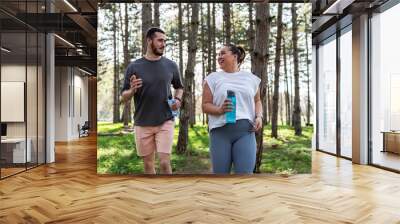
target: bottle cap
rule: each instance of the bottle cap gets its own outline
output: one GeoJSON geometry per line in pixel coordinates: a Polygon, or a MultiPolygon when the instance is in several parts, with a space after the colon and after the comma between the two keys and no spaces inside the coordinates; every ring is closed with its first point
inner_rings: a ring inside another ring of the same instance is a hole
{"type": "Polygon", "coordinates": [[[227,95],[228,97],[232,97],[235,96],[235,92],[231,90],[227,90],[227,95]]]}

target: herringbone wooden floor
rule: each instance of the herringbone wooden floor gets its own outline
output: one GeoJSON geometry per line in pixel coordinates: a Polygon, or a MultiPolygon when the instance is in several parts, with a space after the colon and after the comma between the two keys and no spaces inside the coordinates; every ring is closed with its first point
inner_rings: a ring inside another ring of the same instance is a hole
{"type": "Polygon", "coordinates": [[[96,174],[96,139],[92,137],[68,144],[57,144],[56,164],[43,166],[4,180],[0,181],[0,223],[179,223],[374,223],[400,223],[400,175],[368,166],[351,165],[351,162],[318,152],[313,152],[313,173],[309,175],[299,175],[288,177],[282,177],[270,175],[247,177],[186,177],[182,178],[174,177],[151,178],[126,176],[100,176],[96,174]]]}

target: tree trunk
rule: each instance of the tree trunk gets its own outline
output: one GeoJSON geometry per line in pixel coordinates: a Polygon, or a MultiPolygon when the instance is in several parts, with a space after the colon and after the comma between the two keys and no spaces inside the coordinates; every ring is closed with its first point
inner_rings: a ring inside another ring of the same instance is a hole
{"type": "MultiPolygon", "coordinates": [[[[200,16],[201,20],[200,24],[201,34],[201,38],[202,56],[202,82],[204,81],[206,73],[206,66],[205,62],[206,54],[206,46],[205,38],[204,19],[204,14],[202,5],[200,5],[200,16]]],[[[202,112],[202,125],[205,125],[205,113],[202,112]]],[[[207,19],[208,23],[210,21],[209,16],[207,19]]],[[[209,11],[209,2],[208,5],[208,13],[209,11]]]]}
{"type": "Polygon", "coordinates": [[[119,88],[118,84],[119,80],[119,75],[117,61],[117,29],[116,6],[115,4],[112,8],[113,20],[113,58],[114,66],[113,93],[113,123],[115,123],[119,122],[120,117],[119,102],[119,88]]]}
{"type": "Polygon", "coordinates": [[[146,39],[146,33],[148,29],[152,26],[152,12],[151,3],[143,3],[142,6],[142,54],[145,55],[146,53],[147,42],[146,39]]]}
{"type": "Polygon", "coordinates": [[[212,71],[216,71],[216,17],[216,3],[213,3],[212,14],[212,48],[212,71]]]}
{"type": "Polygon", "coordinates": [[[182,8],[182,3],[178,3],[178,30],[179,48],[179,64],[180,74],[183,75],[183,28],[182,19],[183,15],[182,8]]]}
{"type": "MultiPolygon", "coordinates": [[[[127,68],[129,64],[130,60],[129,45],[128,45],[130,37],[129,26],[129,20],[128,7],[126,4],[122,4],[125,6],[124,11],[125,12],[124,19],[124,23],[122,23],[122,19],[120,19],[121,29],[123,26],[122,32],[123,54],[123,55],[124,60],[122,68],[127,68]]],[[[124,106],[122,119],[123,119],[124,126],[125,128],[129,128],[129,123],[133,122],[132,121],[131,117],[132,113],[131,106],[131,99],[130,101],[125,103],[124,106]]],[[[122,15],[120,14],[120,18],[122,18],[122,15]]],[[[120,8],[120,13],[121,13],[122,10],[120,8]]]]}
{"type": "Polygon", "coordinates": [[[194,71],[197,47],[197,37],[199,22],[199,3],[191,3],[192,8],[192,12],[189,36],[188,37],[188,60],[187,67],[185,73],[184,86],[183,103],[181,108],[179,133],[177,147],[177,153],[182,154],[186,152],[188,143],[188,132],[189,112],[190,112],[189,108],[193,106],[192,102],[191,102],[193,87],[194,71]]]}
{"type": "Polygon", "coordinates": [[[276,50],[275,55],[275,62],[274,83],[273,105],[272,112],[272,118],[271,123],[272,127],[271,136],[275,138],[278,138],[278,118],[279,96],[279,88],[280,74],[281,54],[281,50],[282,28],[282,3],[278,4],[277,26],[276,50]]]}
{"type": "MultiPolygon", "coordinates": [[[[255,7],[256,9],[256,23],[255,46],[253,54],[254,60],[254,70],[252,70],[252,73],[258,76],[261,80],[260,88],[261,102],[264,102],[265,95],[266,89],[266,68],[268,52],[268,31],[269,5],[267,1],[263,3],[257,3],[255,7]]],[[[256,133],[257,147],[257,155],[256,159],[255,172],[258,173],[260,172],[260,167],[262,158],[263,150],[263,131],[264,127],[262,127],[260,131],[256,133]]]]}
{"type": "MultiPolygon", "coordinates": [[[[290,125],[293,126],[293,107],[294,97],[293,78],[294,69],[293,68],[293,61],[291,57],[293,57],[293,49],[289,54],[288,52],[289,64],[289,74],[291,74],[292,75],[288,77],[289,85],[289,102],[291,106],[290,105],[291,110],[290,125]]],[[[294,48],[293,47],[293,41],[291,41],[290,45],[290,49],[294,48]]]]}
{"type": "Polygon", "coordinates": [[[195,90],[196,90],[195,85],[195,80],[193,77],[192,82],[192,97],[191,102],[192,106],[190,108],[190,116],[189,123],[192,129],[196,122],[195,114],[196,116],[196,107],[195,90]]]}
{"type": "Polygon", "coordinates": [[[305,16],[305,24],[306,30],[305,30],[306,48],[306,54],[307,72],[306,74],[307,78],[307,107],[306,118],[307,116],[306,124],[309,125],[310,125],[311,121],[310,122],[311,116],[311,108],[310,89],[310,70],[309,66],[311,61],[309,59],[309,50],[308,43],[309,27],[306,13],[305,16]]]}
{"type": "Polygon", "coordinates": [[[207,51],[208,49],[207,56],[208,61],[207,64],[207,75],[211,73],[212,69],[212,43],[213,45],[212,37],[212,33],[213,27],[211,27],[211,16],[210,3],[207,3],[207,31],[208,29],[207,36],[207,51]]]}
{"type": "Polygon", "coordinates": [[[286,55],[287,57],[286,50],[285,39],[283,39],[283,45],[282,43],[283,49],[284,68],[284,72],[285,78],[284,77],[285,85],[285,94],[286,112],[286,125],[290,126],[291,122],[289,121],[291,121],[290,116],[291,118],[291,113],[289,89],[288,73],[287,68],[287,62],[286,55]]]}
{"type": "Polygon", "coordinates": [[[158,27],[160,27],[160,14],[159,10],[160,6],[160,3],[154,3],[154,22],[153,26],[158,27]]]}
{"type": "Polygon", "coordinates": [[[224,32],[225,40],[225,44],[231,43],[231,25],[230,8],[230,4],[228,3],[223,3],[223,14],[224,28],[225,34],[224,32]]]}
{"type": "Polygon", "coordinates": [[[251,59],[251,70],[253,70],[254,66],[254,57],[253,59],[254,53],[253,55],[254,47],[254,27],[253,10],[253,3],[250,2],[248,5],[249,13],[249,27],[248,34],[249,52],[251,59]]]}
{"type": "Polygon", "coordinates": [[[300,94],[299,96],[299,70],[298,66],[299,66],[298,54],[297,41],[298,39],[297,34],[298,30],[297,19],[296,4],[292,2],[291,12],[292,10],[292,29],[293,49],[294,71],[294,84],[295,88],[294,99],[293,121],[293,125],[295,130],[295,135],[299,136],[302,134],[301,119],[300,94]]]}
{"type": "MultiPolygon", "coordinates": [[[[284,123],[284,116],[283,111],[284,105],[285,104],[281,103],[279,107],[279,111],[280,111],[279,113],[281,125],[285,124],[284,123]]],[[[285,102],[284,101],[284,95],[280,94],[280,102],[285,102]]]]}
{"type": "MultiPolygon", "coordinates": [[[[267,77],[267,98],[268,112],[267,110],[268,117],[267,124],[269,124],[272,120],[272,108],[273,106],[272,99],[273,93],[272,95],[273,88],[272,79],[268,79],[267,77]]],[[[270,70],[271,72],[272,70],[272,66],[270,70]]]]}

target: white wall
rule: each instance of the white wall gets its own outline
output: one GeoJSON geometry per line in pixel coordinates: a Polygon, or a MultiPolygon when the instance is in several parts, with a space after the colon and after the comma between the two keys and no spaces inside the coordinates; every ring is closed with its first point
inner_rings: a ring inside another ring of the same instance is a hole
{"type": "Polygon", "coordinates": [[[88,119],[88,78],[82,75],[84,74],[77,69],[70,67],[56,67],[55,98],[55,123],[56,127],[55,138],[56,141],[68,141],[79,138],[78,124],[82,126],[88,119]]]}

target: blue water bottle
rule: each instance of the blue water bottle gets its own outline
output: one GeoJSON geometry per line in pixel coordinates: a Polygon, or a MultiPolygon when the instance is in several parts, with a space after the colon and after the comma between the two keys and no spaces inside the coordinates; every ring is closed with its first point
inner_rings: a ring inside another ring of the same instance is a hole
{"type": "Polygon", "coordinates": [[[228,112],[225,113],[226,117],[226,123],[236,123],[236,100],[235,93],[233,91],[229,90],[227,92],[227,99],[229,99],[231,101],[232,105],[232,111],[228,112]]]}
{"type": "Polygon", "coordinates": [[[169,97],[168,102],[168,104],[171,110],[173,117],[175,117],[179,116],[179,109],[177,110],[172,110],[172,105],[177,101],[171,97],[169,97]]]}

